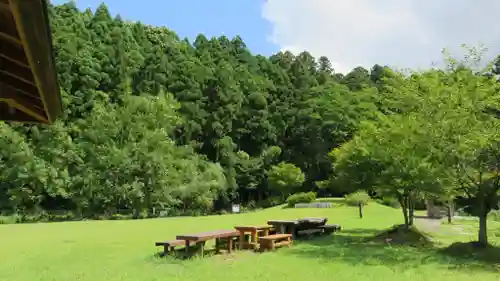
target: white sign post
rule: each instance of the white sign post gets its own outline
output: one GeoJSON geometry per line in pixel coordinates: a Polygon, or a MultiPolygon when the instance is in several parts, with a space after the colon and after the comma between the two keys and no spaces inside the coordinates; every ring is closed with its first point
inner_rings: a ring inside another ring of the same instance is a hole
{"type": "Polygon", "coordinates": [[[240,205],[238,204],[233,204],[232,207],[232,213],[240,213],[240,205]]]}

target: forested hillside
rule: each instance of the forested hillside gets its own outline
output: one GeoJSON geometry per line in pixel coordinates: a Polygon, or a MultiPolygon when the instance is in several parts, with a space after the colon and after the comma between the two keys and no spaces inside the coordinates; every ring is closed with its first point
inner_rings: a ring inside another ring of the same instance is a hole
{"type": "Polygon", "coordinates": [[[200,35],[193,42],[180,38],[171,30],[123,20],[118,16],[113,18],[104,4],[95,11],[80,11],[71,3],[50,7],[50,13],[58,75],[64,103],[64,116],[52,127],[0,123],[0,208],[5,211],[23,213],[58,210],[65,210],[77,217],[91,217],[127,211],[138,216],[167,211],[171,214],[204,214],[227,208],[231,202],[268,206],[279,202],[283,191],[267,181],[268,173],[304,173],[304,178],[290,192],[315,191],[322,195],[341,195],[346,191],[334,184],[331,178],[336,178],[329,153],[352,139],[362,121],[380,119],[381,115],[391,116],[404,111],[408,97],[396,91],[404,79],[388,68],[376,65],[369,70],[359,67],[344,75],[336,73],[326,57],[315,58],[306,52],[296,55],[286,52],[267,57],[251,54],[241,38],[210,38],[200,35]]]}

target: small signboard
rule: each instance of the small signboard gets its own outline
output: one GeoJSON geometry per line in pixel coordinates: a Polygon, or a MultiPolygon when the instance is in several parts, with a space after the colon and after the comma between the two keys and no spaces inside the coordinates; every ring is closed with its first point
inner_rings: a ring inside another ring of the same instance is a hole
{"type": "Polygon", "coordinates": [[[232,213],[240,213],[240,205],[238,204],[233,204],[232,207],[232,213]]]}

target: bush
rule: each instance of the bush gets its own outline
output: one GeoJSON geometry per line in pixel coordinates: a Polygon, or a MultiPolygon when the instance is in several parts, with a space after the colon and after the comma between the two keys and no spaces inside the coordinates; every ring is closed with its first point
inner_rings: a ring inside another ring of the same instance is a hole
{"type": "Polygon", "coordinates": [[[366,205],[370,200],[371,199],[369,195],[365,192],[354,192],[356,193],[352,193],[345,196],[345,201],[348,206],[358,206],[359,204],[364,205],[366,205]]]}
{"type": "Polygon", "coordinates": [[[384,197],[376,201],[379,202],[379,203],[387,206],[395,208],[399,208],[401,207],[400,204],[397,199],[396,199],[392,197],[384,197]]]}
{"type": "Polygon", "coordinates": [[[308,193],[300,192],[302,193],[297,193],[289,196],[286,201],[289,207],[293,207],[295,204],[300,203],[310,203],[315,201],[316,199],[316,193],[314,192],[306,192],[308,193]]]}
{"type": "Polygon", "coordinates": [[[279,205],[283,203],[281,197],[279,196],[271,196],[267,198],[258,203],[258,207],[263,208],[268,208],[273,207],[279,205]]]}

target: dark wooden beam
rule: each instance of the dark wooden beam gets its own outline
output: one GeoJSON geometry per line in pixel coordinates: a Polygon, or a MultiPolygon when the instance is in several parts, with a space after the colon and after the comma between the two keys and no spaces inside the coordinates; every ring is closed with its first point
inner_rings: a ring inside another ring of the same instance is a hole
{"type": "Polygon", "coordinates": [[[34,99],[41,99],[38,94],[38,90],[36,86],[32,85],[33,84],[26,83],[18,79],[14,78],[10,75],[8,75],[2,72],[0,72],[0,82],[4,83],[4,84],[13,88],[21,92],[34,99]]]}
{"type": "Polygon", "coordinates": [[[37,106],[32,100],[24,98],[16,93],[15,90],[8,86],[0,83],[0,102],[5,102],[10,106],[22,111],[27,114],[32,116],[36,119],[43,123],[48,123],[49,121],[46,116],[44,109],[37,106]]]}
{"type": "Polygon", "coordinates": [[[48,120],[51,124],[56,117],[60,115],[62,111],[62,103],[57,78],[54,58],[52,52],[52,38],[50,30],[47,8],[45,0],[9,0],[11,10],[14,17],[18,33],[25,51],[25,54],[28,61],[45,108],[48,120]]]}
{"type": "Polygon", "coordinates": [[[0,31],[0,39],[2,39],[9,42],[14,45],[18,46],[22,46],[22,42],[17,38],[9,34],[0,31]]]}
{"type": "Polygon", "coordinates": [[[9,3],[8,3],[1,1],[0,2],[0,10],[5,11],[11,12],[10,11],[10,7],[9,3]]]}
{"type": "Polygon", "coordinates": [[[41,123],[41,121],[26,113],[11,106],[4,102],[0,102],[0,120],[15,122],[30,123],[37,124],[41,123]]]}
{"type": "Polygon", "coordinates": [[[5,43],[4,41],[0,41],[0,57],[7,59],[21,66],[29,69],[30,67],[26,57],[24,54],[24,49],[22,48],[17,48],[13,46],[10,44],[5,43]]]}
{"type": "Polygon", "coordinates": [[[34,78],[30,70],[26,68],[20,66],[9,60],[2,58],[0,58],[0,72],[1,72],[19,80],[20,80],[28,84],[30,84],[36,87],[34,80],[34,78]]]}

